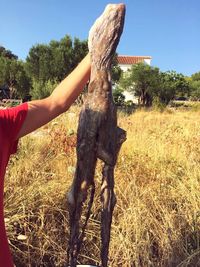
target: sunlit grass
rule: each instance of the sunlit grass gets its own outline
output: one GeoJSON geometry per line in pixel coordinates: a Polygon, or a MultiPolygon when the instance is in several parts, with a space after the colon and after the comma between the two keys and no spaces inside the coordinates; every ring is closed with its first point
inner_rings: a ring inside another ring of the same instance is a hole
{"type": "MultiPolygon", "coordinates": [[[[115,172],[115,190],[117,197],[117,204],[115,208],[112,229],[112,236],[110,246],[110,266],[136,267],[159,266],[167,267],[180,266],[200,266],[200,111],[166,111],[161,113],[154,111],[139,111],[129,116],[119,113],[119,125],[127,131],[127,140],[122,146],[115,172]]],[[[17,266],[64,266],[66,258],[66,250],[69,231],[66,199],[66,195],[72,180],[76,160],[75,149],[76,130],[79,110],[73,107],[70,111],[55,120],[42,129],[22,139],[18,154],[12,158],[6,178],[5,199],[5,215],[9,238],[15,261],[17,266]],[[25,240],[20,240],[19,235],[26,236],[25,240]]],[[[83,248],[79,259],[83,263],[90,262],[98,264],[100,260],[100,214],[101,206],[99,197],[101,178],[101,164],[98,164],[95,180],[97,185],[97,190],[91,218],[87,230],[83,248]]]]}

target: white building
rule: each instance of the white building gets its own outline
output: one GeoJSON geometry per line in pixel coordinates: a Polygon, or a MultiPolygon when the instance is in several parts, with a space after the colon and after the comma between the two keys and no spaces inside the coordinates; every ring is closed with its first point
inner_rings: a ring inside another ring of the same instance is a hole
{"type": "Polygon", "coordinates": [[[123,71],[128,71],[126,70],[130,69],[133,64],[144,63],[148,64],[149,66],[151,63],[152,57],[150,56],[132,56],[118,55],[117,60],[118,60],[118,64],[123,71]]]}
{"type": "MultiPolygon", "coordinates": [[[[119,67],[121,68],[123,72],[125,72],[129,69],[130,69],[133,64],[144,63],[150,65],[151,65],[152,56],[132,56],[118,55],[117,59],[119,67]]],[[[138,100],[134,95],[127,91],[124,91],[123,93],[125,97],[125,101],[129,101],[130,100],[134,102],[132,103],[138,103],[138,100]]]]}

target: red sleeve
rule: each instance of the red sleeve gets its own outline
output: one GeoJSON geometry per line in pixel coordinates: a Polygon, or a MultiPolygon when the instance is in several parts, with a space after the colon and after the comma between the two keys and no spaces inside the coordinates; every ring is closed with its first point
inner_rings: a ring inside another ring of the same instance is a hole
{"type": "Polygon", "coordinates": [[[1,119],[3,122],[3,131],[5,136],[9,141],[12,146],[11,149],[11,153],[15,153],[16,151],[18,140],[17,141],[17,136],[21,128],[26,117],[28,108],[28,104],[26,103],[24,103],[20,105],[19,106],[10,108],[3,110],[1,110],[1,119]]]}

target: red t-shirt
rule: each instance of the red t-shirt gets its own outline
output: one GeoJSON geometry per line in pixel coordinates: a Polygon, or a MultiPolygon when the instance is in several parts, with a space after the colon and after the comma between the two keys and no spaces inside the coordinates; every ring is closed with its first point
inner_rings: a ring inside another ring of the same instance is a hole
{"type": "Polygon", "coordinates": [[[28,107],[27,102],[16,107],[0,110],[0,267],[13,267],[12,258],[10,252],[6,234],[4,220],[3,204],[4,184],[4,179],[6,168],[9,158],[11,154],[16,152],[18,140],[16,139],[20,129],[25,119],[27,113],[28,107]]]}

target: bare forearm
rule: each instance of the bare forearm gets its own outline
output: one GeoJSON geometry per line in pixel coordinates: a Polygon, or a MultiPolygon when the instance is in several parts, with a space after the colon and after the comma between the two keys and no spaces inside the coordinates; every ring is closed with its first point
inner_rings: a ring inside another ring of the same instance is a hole
{"type": "Polygon", "coordinates": [[[56,109],[56,107],[62,112],[66,111],[74,102],[83,89],[89,79],[90,75],[90,58],[89,53],[74,70],[71,74],[64,79],[55,89],[52,93],[50,97],[51,100],[56,109]]]}
{"type": "Polygon", "coordinates": [[[28,103],[28,111],[27,116],[17,138],[21,137],[33,131],[38,128],[47,123],[59,115],[67,110],[73,103],[77,97],[81,92],[89,79],[90,75],[90,58],[89,53],[70,74],[56,87],[51,95],[45,99],[32,101],[28,103]]]}

